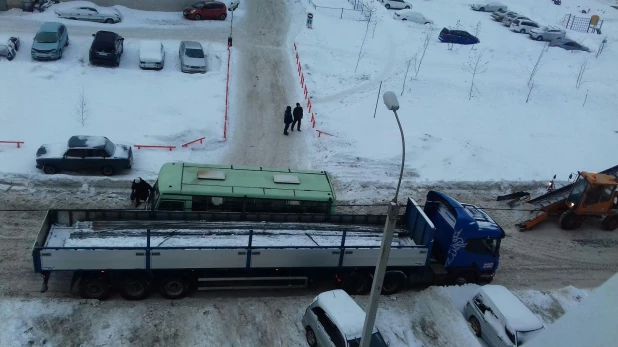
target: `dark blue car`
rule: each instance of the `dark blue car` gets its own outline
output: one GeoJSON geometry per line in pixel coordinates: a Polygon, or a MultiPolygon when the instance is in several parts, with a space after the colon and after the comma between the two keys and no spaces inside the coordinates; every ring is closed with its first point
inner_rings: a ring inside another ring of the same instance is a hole
{"type": "Polygon", "coordinates": [[[439,40],[444,43],[448,43],[465,45],[476,44],[480,43],[478,38],[465,31],[461,30],[450,30],[446,28],[443,28],[439,35],[439,40]]]}

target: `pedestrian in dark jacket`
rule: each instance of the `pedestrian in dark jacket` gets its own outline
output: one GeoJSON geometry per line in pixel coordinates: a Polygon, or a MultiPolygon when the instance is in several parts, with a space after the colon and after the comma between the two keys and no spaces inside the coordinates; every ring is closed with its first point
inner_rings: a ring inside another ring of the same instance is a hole
{"type": "Polygon", "coordinates": [[[139,207],[140,201],[145,201],[149,199],[150,194],[153,189],[148,183],[139,177],[133,181],[131,189],[132,189],[131,198],[132,201],[135,200],[135,207],[139,207]]]}
{"type": "Polygon", "coordinates": [[[294,131],[294,127],[296,123],[298,123],[297,128],[298,131],[301,131],[300,127],[301,125],[301,120],[303,117],[303,109],[300,105],[300,103],[296,103],[296,106],[293,111],[293,121],[291,126],[291,130],[294,131]]]}
{"type": "Polygon", "coordinates": [[[291,106],[287,106],[286,110],[284,114],[284,120],[285,126],[284,131],[284,135],[289,135],[288,133],[288,129],[290,125],[293,121],[293,118],[291,106]]]}

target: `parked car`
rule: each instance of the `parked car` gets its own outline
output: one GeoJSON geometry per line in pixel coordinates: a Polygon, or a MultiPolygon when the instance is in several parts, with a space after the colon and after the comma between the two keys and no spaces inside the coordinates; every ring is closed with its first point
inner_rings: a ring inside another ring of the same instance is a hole
{"type": "Polygon", "coordinates": [[[565,38],[566,34],[565,30],[554,26],[545,26],[530,30],[529,35],[532,39],[539,41],[551,41],[556,39],[565,38]]]}
{"type": "Polygon", "coordinates": [[[508,16],[508,15],[503,18],[502,22],[504,26],[509,27],[514,20],[524,20],[531,21],[531,19],[525,16],[519,16],[521,15],[515,16],[508,16]]]}
{"type": "Polygon", "coordinates": [[[380,0],[384,5],[386,9],[411,9],[413,5],[403,0],[380,0]]]}
{"type": "Polygon", "coordinates": [[[215,1],[200,1],[187,8],[183,12],[183,16],[188,19],[197,20],[208,19],[221,20],[225,20],[227,16],[227,11],[226,6],[223,2],[215,1]]]}
{"type": "Polygon", "coordinates": [[[421,24],[433,24],[433,21],[425,17],[423,14],[409,10],[402,10],[400,11],[396,11],[393,16],[394,19],[399,20],[405,21],[409,21],[421,24]]]}
{"type": "Polygon", "coordinates": [[[163,69],[165,61],[165,52],[164,47],[161,41],[153,40],[145,40],[140,42],[139,52],[140,64],[140,68],[145,69],[154,69],[159,70],[163,69]]]}
{"type": "Polygon", "coordinates": [[[480,337],[492,347],[521,346],[532,339],[545,329],[541,321],[513,294],[505,287],[498,285],[487,285],[480,287],[479,292],[474,298],[467,302],[464,308],[464,314],[476,336],[480,337]]]}
{"type": "Polygon", "coordinates": [[[122,21],[123,17],[120,11],[115,8],[111,8],[107,9],[90,6],[71,6],[62,9],[58,9],[54,11],[59,17],[74,20],[80,20],[106,23],[113,24],[122,21]]]}
{"type": "Polygon", "coordinates": [[[480,43],[480,40],[476,37],[465,31],[461,30],[450,30],[446,28],[443,28],[439,35],[439,40],[444,43],[448,43],[459,44],[463,45],[476,44],[480,43]]]}
{"type": "Polygon", "coordinates": [[[0,56],[2,56],[6,57],[9,61],[13,60],[16,55],[16,52],[19,50],[20,46],[20,39],[17,37],[9,37],[5,42],[5,43],[0,42],[0,56]]]}
{"type": "MultiPolygon", "coordinates": [[[[306,338],[309,346],[329,347],[334,346],[357,347],[359,346],[365,319],[365,313],[361,307],[343,290],[333,290],[319,294],[313,301],[306,310],[302,318],[302,324],[305,329],[306,338]]],[[[388,346],[378,329],[374,326],[372,333],[370,344],[371,347],[384,347],[388,346]]]]}
{"type": "Polygon", "coordinates": [[[64,24],[55,22],[44,22],[34,37],[31,49],[31,55],[34,60],[46,60],[61,59],[63,55],[63,49],[69,45],[69,41],[68,30],[64,24]]]}
{"type": "Polygon", "coordinates": [[[492,17],[495,21],[502,22],[503,19],[507,16],[511,16],[515,17],[518,16],[518,13],[513,11],[505,11],[507,12],[501,11],[497,11],[493,13],[492,12],[492,17]]]}
{"type": "Polygon", "coordinates": [[[115,144],[106,137],[100,136],[71,136],[67,143],[42,145],[36,152],[36,167],[43,170],[47,174],[55,174],[61,171],[99,171],[104,175],[109,176],[122,170],[131,168],[133,160],[132,147],[127,145],[115,144]]]}
{"type": "Polygon", "coordinates": [[[471,5],[471,9],[476,10],[474,11],[488,12],[492,12],[496,11],[505,10],[507,9],[507,6],[501,3],[497,2],[491,2],[487,3],[480,3],[471,5]]]}
{"type": "Polygon", "coordinates": [[[583,51],[590,52],[589,48],[574,41],[570,39],[566,38],[562,38],[558,39],[555,39],[551,41],[550,40],[549,46],[552,47],[558,47],[562,48],[566,50],[579,50],[583,51]]]}
{"type": "Polygon", "coordinates": [[[114,32],[106,31],[98,31],[97,33],[92,35],[94,39],[91,45],[89,53],[89,60],[92,65],[103,65],[120,66],[120,59],[123,53],[123,46],[124,38],[114,32]]]}
{"type": "Polygon", "coordinates": [[[513,20],[510,26],[510,30],[516,32],[522,33],[523,34],[527,34],[533,29],[537,29],[540,27],[539,26],[536,22],[528,20],[521,20],[515,19],[517,20],[513,20]]]}
{"type": "Polygon", "coordinates": [[[179,49],[179,56],[181,64],[181,71],[187,73],[205,73],[207,70],[206,56],[205,55],[202,46],[199,42],[191,41],[181,41],[179,49]]]}

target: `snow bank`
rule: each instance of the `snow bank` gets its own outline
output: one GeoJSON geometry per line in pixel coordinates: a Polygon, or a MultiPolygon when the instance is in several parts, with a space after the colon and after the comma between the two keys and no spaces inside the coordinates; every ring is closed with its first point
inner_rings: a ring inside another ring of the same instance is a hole
{"type": "MultiPolygon", "coordinates": [[[[470,10],[468,0],[414,2],[414,9],[436,22],[418,76],[412,63],[403,88],[408,62],[416,57],[417,64],[423,54],[421,46],[429,30],[426,26],[392,20],[392,13],[375,1],[364,1],[377,9],[364,41],[366,22],[334,18],[329,10],[307,5],[306,10],[314,14],[313,29],[305,28],[304,18],[299,14],[296,42],[317,122],[316,128],[336,136],[314,139],[313,165],[333,172],[342,190],[377,189],[381,186],[396,184],[401,148],[397,126],[392,113],[385,108],[378,91],[382,80],[381,93],[391,89],[397,94],[401,107],[398,111],[406,137],[406,171],[404,187],[424,181],[443,181],[544,180],[556,173],[563,178],[577,170],[602,170],[616,164],[602,151],[589,151],[590,145],[610,148],[618,145],[618,137],[614,132],[614,111],[618,105],[614,93],[618,79],[612,56],[607,51],[595,59],[595,53],[571,52],[552,47],[546,52],[536,76],[530,100],[526,103],[529,75],[543,47],[542,43],[531,40],[527,35],[516,34],[491,19],[490,14],[470,10]],[[474,33],[478,23],[480,44],[475,47],[455,47],[451,50],[436,37],[443,27],[456,27],[474,33]],[[482,62],[487,62],[487,72],[476,75],[472,98],[468,101],[471,77],[463,66],[482,52],[482,62]],[[575,85],[578,71],[584,58],[588,60],[587,82],[577,89],[575,85]]],[[[618,41],[618,12],[607,5],[581,0],[568,1],[557,7],[549,1],[505,1],[509,8],[530,16],[541,24],[557,25],[567,13],[582,16],[581,9],[589,7],[604,20],[603,35],[581,33],[569,30],[567,35],[596,51],[606,34],[610,43],[618,41]]],[[[328,1],[329,7],[347,7],[348,0],[328,1]]]]}

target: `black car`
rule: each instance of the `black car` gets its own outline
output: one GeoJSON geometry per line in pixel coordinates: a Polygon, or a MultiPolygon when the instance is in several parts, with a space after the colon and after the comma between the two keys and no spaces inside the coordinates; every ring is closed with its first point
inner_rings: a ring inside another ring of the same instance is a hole
{"type": "Polygon", "coordinates": [[[446,28],[443,28],[439,35],[439,40],[444,43],[460,44],[461,45],[477,44],[480,43],[479,39],[473,35],[472,35],[466,31],[460,30],[450,30],[446,28]]]}
{"type": "Polygon", "coordinates": [[[36,157],[36,167],[43,170],[46,174],[54,174],[62,170],[71,171],[99,171],[105,175],[109,176],[122,170],[131,168],[133,159],[132,150],[131,146],[116,144],[112,143],[107,137],[97,136],[72,136],[66,144],[57,144],[43,145],[37,150],[36,157]]]}
{"type": "Polygon", "coordinates": [[[90,48],[89,57],[90,63],[94,65],[103,65],[120,66],[120,59],[123,52],[123,46],[124,38],[114,32],[106,31],[99,31],[95,34],[93,34],[94,39],[90,48]]]}

